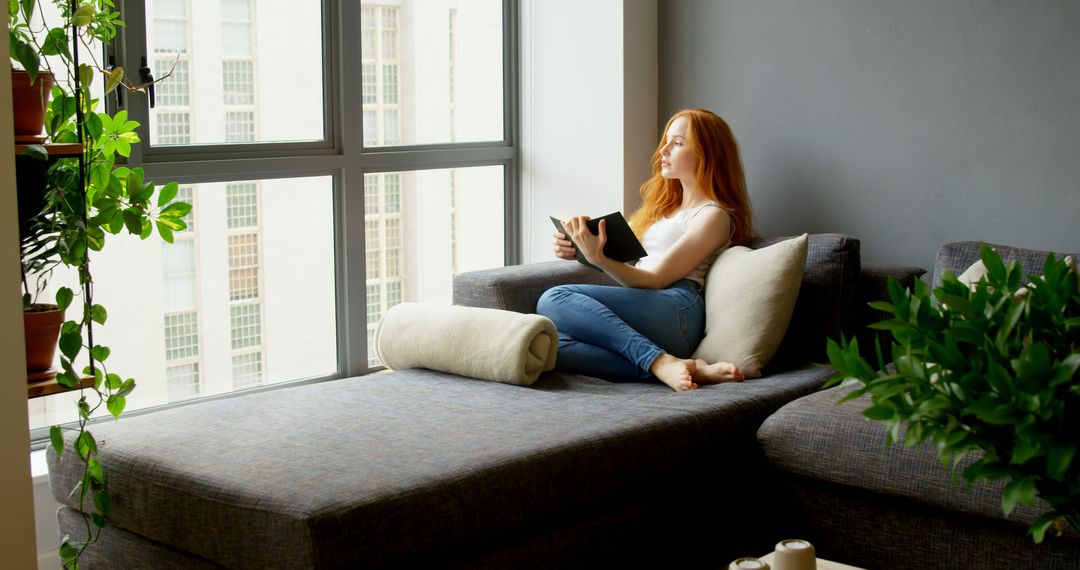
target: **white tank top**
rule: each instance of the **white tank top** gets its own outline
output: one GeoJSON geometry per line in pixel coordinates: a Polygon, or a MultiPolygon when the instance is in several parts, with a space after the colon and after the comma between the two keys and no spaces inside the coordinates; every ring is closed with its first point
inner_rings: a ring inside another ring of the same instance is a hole
{"type": "MultiPolygon", "coordinates": [[[[648,255],[637,262],[637,267],[645,269],[654,269],[659,265],[670,249],[686,231],[691,220],[706,207],[712,206],[724,209],[719,203],[711,201],[697,207],[679,211],[669,217],[659,219],[646,229],[642,240],[642,244],[648,255]]],[[[699,286],[704,286],[705,277],[712,264],[721,252],[729,246],[731,237],[728,242],[711,254],[689,274],[684,277],[697,282],[699,286]]],[[[732,231],[734,236],[734,219],[731,217],[732,231]]]]}

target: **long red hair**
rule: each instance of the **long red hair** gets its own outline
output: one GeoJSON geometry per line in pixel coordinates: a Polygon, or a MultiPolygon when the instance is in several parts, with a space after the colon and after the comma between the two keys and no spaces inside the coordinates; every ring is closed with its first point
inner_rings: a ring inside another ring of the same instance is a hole
{"type": "Polygon", "coordinates": [[[644,203],[629,219],[629,224],[640,239],[646,229],[662,217],[670,216],[681,207],[683,196],[682,185],[678,179],[665,179],[661,174],[661,151],[667,143],[666,135],[672,123],[680,117],[687,119],[687,131],[685,145],[697,158],[695,178],[703,193],[717,202],[727,210],[735,226],[730,245],[741,245],[755,237],[752,212],[737,143],[727,123],[714,113],[703,109],[687,109],[675,113],[666,124],[658,146],[652,157],[651,165],[652,175],[639,189],[644,203]]]}

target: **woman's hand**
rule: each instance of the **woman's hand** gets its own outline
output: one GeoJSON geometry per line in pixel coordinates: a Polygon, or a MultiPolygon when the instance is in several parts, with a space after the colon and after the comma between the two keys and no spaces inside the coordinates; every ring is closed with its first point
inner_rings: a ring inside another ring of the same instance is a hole
{"type": "Polygon", "coordinates": [[[577,251],[572,242],[568,239],[566,235],[557,231],[553,235],[553,248],[555,256],[558,258],[566,260],[575,260],[577,251]]]}
{"type": "Polygon", "coordinates": [[[574,216],[563,222],[564,227],[579,250],[591,264],[597,265],[604,258],[603,249],[607,241],[605,220],[599,220],[599,235],[594,235],[589,229],[587,223],[591,219],[587,216],[574,216]]]}

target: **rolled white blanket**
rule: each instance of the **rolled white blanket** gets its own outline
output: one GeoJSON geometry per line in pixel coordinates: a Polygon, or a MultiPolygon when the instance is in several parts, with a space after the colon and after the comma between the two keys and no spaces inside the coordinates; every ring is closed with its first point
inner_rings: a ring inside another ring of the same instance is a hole
{"type": "Polygon", "coordinates": [[[532,385],[541,373],[552,370],[555,364],[558,342],[556,329],[552,321],[543,316],[502,310],[422,303],[402,303],[389,308],[376,329],[376,352],[382,363],[390,369],[427,368],[487,380],[524,386],[532,385]]]}

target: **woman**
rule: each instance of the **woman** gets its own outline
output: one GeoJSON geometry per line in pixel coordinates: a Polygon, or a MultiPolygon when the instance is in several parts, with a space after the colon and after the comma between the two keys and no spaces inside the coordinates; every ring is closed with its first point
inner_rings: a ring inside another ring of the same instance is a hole
{"type": "Polygon", "coordinates": [[[547,290],[538,302],[537,312],[553,320],[559,333],[558,369],[622,381],[650,381],[655,377],[677,391],[695,389],[701,384],[743,380],[744,376],[735,365],[725,362],[710,363],[690,358],[704,334],[705,310],[702,292],[705,276],[714,259],[728,246],[742,244],[754,237],[752,215],[737,145],[728,125],[718,116],[704,109],[678,111],[668,122],[652,161],[652,177],[640,188],[644,204],[628,220],[649,255],[633,266],[615,261],[602,254],[606,238],[605,221],[600,222],[598,236],[587,230],[588,216],[575,216],[562,222],[573,243],[563,233],[554,233],[554,253],[561,259],[574,259],[578,248],[588,261],[599,267],[622,286],[566,285],[547,290]]]}

